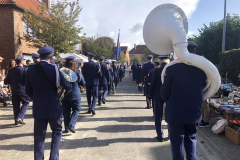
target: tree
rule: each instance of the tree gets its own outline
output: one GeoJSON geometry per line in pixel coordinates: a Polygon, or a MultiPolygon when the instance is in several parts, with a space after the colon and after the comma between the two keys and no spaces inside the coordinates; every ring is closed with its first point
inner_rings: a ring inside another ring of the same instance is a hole
{"type": "MultiPolygon", "coordinates": [[[[214,64],[218,64],[219,62],[219,54],[221,53],[222,49],[222,43],[223,25],[223,21],[221,20],[216,22],[211,22],[208,26],[204,24],[202,28],[198,29],[199,33],[199,35],[193,35],[193,37],[190,37],[189,40],[194,42],[198,44],[198,47],[196,48],[196,52],[198,55],[202,55],[208,59],[214,64]]],[[[240,26],[239,28],[240,22],[240,18],[237,14],[233,14],[232,17],[229,13],[226,18],[226,50],[230,50],[240,48],[240,26]]]]}
{"type": "Polygon", "coordinates": [[[139,55],[135,55],[133,58],[133,62],[138,63],[142,62],[141,61],[141,56],[139,55]]]}
{"type": "Polygon", "coordinates": [[[145,56],[149,55],[153,55],[153,60],[156,60],[157,59],[159,55],[156,54],[152,52],[147,48],[143,50],[145,51],[144,52],[145,56]]]}
{"type": "Polygon", "coordinates": [[[96,55],[97,56],[103,56],[107,59],[110,59],[112,55],[112,48],[113,48],[115,44],[113,39],[109,37],[98,37],[92,36],[87,38],[84,44],[83,52],[86,56],[88,51],[96,55]]]}
{"type": "Polygon", "coordinates": [[[38,48],[48,45],[54,48],[55,52],[54,53],[55,56],[61,53],[65,53],[72,52],[77,44],[79,44],[82,39],[83,41],[85,33],[82,37],[78,36],[83,28],[75,25],[79,19],[79,15],[82,10],[81,6],[79,4],[79,0],[77,0],[74,2],[68,2],[68,0],[64,0],[63,2],[57,1],[56,3],[52,3],[50,9],[47,9],[46,5],[43,1],[38,8],[38,13],[34,12],[31,8],[29,12],[28,10],[24,9],[24,13],[22,19],[26,25],[30,28],[27,35],[26,33],[22,38],[29,42],[29,45],[38,48]]]}
{"type": "Polygon", "coordinates": [[[121,61],[119,62],[123,63],[127,62],[127,57],[124,53],[123,50],[120,54],[120,55],[117,61],[121,61]]]}

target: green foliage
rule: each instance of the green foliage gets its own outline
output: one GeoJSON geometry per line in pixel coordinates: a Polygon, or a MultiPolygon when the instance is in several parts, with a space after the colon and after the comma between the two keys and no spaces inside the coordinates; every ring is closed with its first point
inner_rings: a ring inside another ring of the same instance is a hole
{"type": "Polygon", "coordinates": [[[22,38],[29,42],[29,45],[38,48],[48,45],[55,49],[55,56],[61,53],[65,53],[72,52],[77,44],[79,44],[82,39],[84,39],[84,36],[79,36],[83,28],[75,25],[79,19],[79,15],[82,10],[79,4],[79,0],[72,2],[68,2],[68,0],[64,0],[63,2],[57,1],[56,3],[52,3],[50,9],[48,10],[45,3],[43,1],[38,8],[38,13],[36,13],[30,8],[30,12],[25,9],[22,19],[31,29],[28,34],[25,34],[22,38]]]}
{"type": "Polygon", "coordinates": [[[123,50],[120,54],[120,55],[117,61],[121,61],[119,62],[123,63],[127,62],[127,57],[124,53],[123,50]]]}
{"type": "Polygon", "coordinates": [[[94,37],[94,36],[86,38],[86,40],[84,44],[83,52],[86,56],[88,51],[94,54],[98,57],[100,56],[104,56],[106,59],[110,59],[112,55],[112,48],[113,48],[115,44],[113,39],[109,37],[94,37]]]}
{"type": "Polygon", "coordinates": [[[222,53],[220,53],[219,58],[220,61],[219,66],[219,71],[223,78],[225,78],[226,73],[228,72],[228,79],[230,79],[234,84],[238,84],[238,76],[240,72],[240,65],[237,64],[240,64],[240,49],[234,49],[232,50],[226,51],[222,53]]]}
{"type": "Polygon", "coordinates": [[[135,55],[133,58],[133,62],[138,63],[142,62],[141,61],[141,56],[139,55],[135,55]]]}
{"type": "Polygon", "coordinates": [[[151,52],[147,47],[144,51],[145,56],[149,55],[153,55],[153,60],[157,60],[157,59],[159,55],[156,54],[152,52],[151,52]]]}
{"type": "MultiPolygon", "coordinates": [[[[204,24],[202,28],[198,29],[199,31],[199,35],[197,36],[195,35],[187,40],[195,42],[199,45],[196,49],[196,54],[201,55],[202,55],[208,59],[214,64],[218,64],[219,62],[219,54],[221,53],[222,49],[222,45],[223,25],[223,20],[215,22],[211,22],[208,26],[204,24]]],[[[240,48],[240,18],[237,14],[233,14],[232,17],[229,13],[226,18],[226,46],[226,50],[230,50],[238,48],[240,48]]]]}

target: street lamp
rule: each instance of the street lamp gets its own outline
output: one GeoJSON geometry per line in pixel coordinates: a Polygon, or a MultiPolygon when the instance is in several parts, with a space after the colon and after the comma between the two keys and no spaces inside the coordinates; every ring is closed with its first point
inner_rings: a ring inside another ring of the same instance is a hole
{"type": "Polygon", "coordinates": [[[222,52],[226,51],[225,50],[225,45],[226,31],[226,0],[225,0],[224,7],[224,14],[223,27],[223,33],[222,46],[222,52]]]}

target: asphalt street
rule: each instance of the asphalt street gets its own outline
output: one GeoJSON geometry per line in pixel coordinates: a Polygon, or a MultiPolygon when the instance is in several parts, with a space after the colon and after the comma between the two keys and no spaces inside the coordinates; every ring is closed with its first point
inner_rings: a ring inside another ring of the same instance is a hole
{"type": "MultiPolygon", "coordinates": [[[[146,105],[145,98],[142,93],[137,91],[137,84],[133,82],[131,76],[127,75],[119,85],[115,95],[109,95],[106,100],[106,104],[101,106],[97,106],[95,116],[84,113],[88,110],[85,93],[82,97],[82,108],[75,128],[77,132],[75,134],[69,133],[63,133],[60,149],[60,160],[145,160],[171,160],[171,151],[170,142],[167,137],[168,136],[167,125],[165,121],[163,121],[163,129],[166,141],[164,142],[159,142],[155,139],[156,135],[153,113],[152,109],[145,109],[146,105]]],[[[34,121],[32,117],[32,107],[30,106],[26,114],[25,119],[26,125],[16,127],[14,124],[12,107],[10,104],[7,108],[3,108],[1,103],[0,108],[0,160],[33,160],[34,153],[33,140],[33,129],[34,121]]],[[[197,154],[199,160],[226,160],[229,158],[218,150],[216,146],[212,145],[210,139],[205,139],[204,133],[200,131],[198,133],[198,145],[197,154]]],[[[49,159],[51,136],[51,130],[49,127],[45,143],[45,159],[49,159]]]]}

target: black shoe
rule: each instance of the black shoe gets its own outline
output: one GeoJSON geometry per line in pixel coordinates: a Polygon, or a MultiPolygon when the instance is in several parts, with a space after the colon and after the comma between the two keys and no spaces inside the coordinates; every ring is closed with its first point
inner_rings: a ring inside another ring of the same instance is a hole
{"type": "Polygon", "coordinates": [[[64,130],[63,133],[68,133],[70,131],[64,130]]]}
{"type": "Polygon", "coordinates": [[[199,127],[209,127],[210,126],[209,123],[205,122],[203,122],[199,124],[199,127]]]}
{"type": "Polygon", "coordinates": [[[160,137],[154,137],[160,142],[164,142],[164,139],[160,137]]]}
{"type": "Polygon", "coordinates": [[[100,105],[102,104],[98,103],[99,106],[102,106],[100,105]]]}
{"type": "Polygon", "coordinates": [[[150,107],[146,107],[146,109],[150,109],[150,107]]]}
{"type": "Polygon", "coordinates": [[[105,104],[105,100],[106,99],[102,98],[102,103],[105,104]]]}
{"type": "Polygon", "coordinates": [[[3,102],[3,107],[7,107],[7,103],[5,102],[3,102]]]}
{"type": "Polygon", "coordinates": [[[15,120],[15,125],[18,125],[19,123],[19,122],[15,120]]]}
{"type": "Polygon", "coordinates": [[[73,133],[76,133],[75,129],[73,127],[69,126],[66,127],[73,133]]]}
{"type": "Polygon", "coordinates": [[[96,110],[92,110],[91,112],[94,116],[96,114],[95,111],[96,110]]]}
{"type": "Polygon", "coordinates": [[[90,114],[91,114],[91,110],[89,110],[85,113],[90,114]]]}
{"type": "Polygon", "coordinates": [[[23,122],[23,119],[22,121],[19,117],[16,121],[19,123],[24,125],[25,124],[27,123],[23,122]]]}

